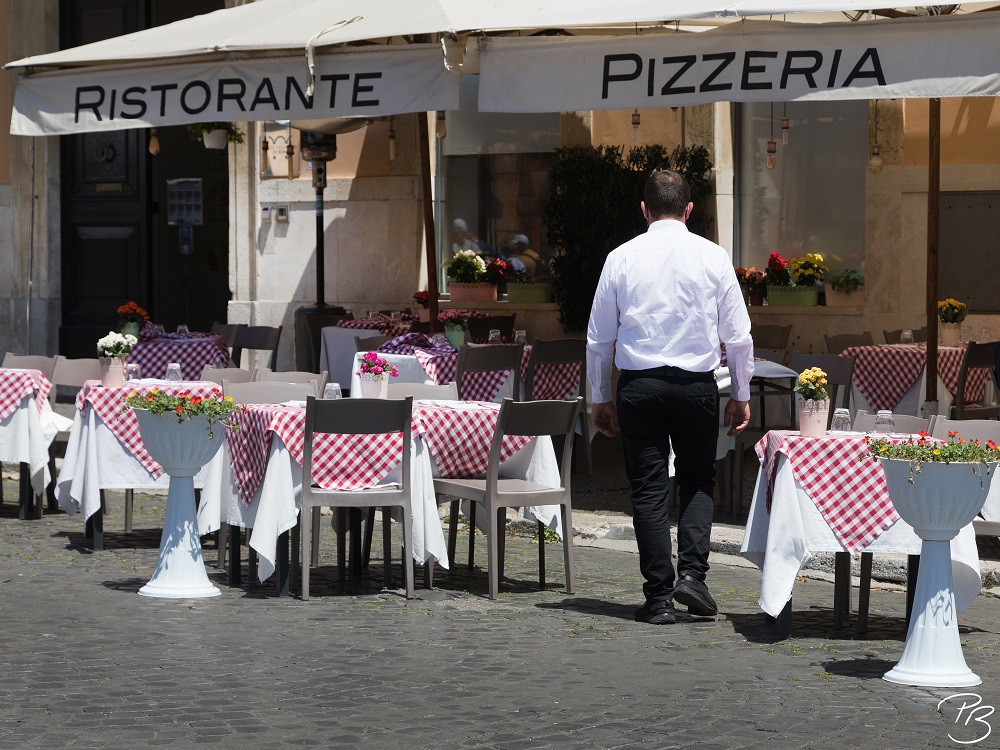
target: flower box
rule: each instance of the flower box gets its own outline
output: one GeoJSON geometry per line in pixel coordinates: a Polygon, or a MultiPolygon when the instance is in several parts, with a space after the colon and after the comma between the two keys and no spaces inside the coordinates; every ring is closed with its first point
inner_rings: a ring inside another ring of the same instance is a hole
{"type": "Polygon", "coordinates": [[[517,283],[508,281],[507,288],[507,301],[513,303],[545,303],[552,301],[552,291],[551,284],[547,282],[535,283],[517,283]]]}
{"type": "Polygon", "coordinates": [[[848,293],[834,290],[828,283],[825,287],[825,305],[828,307],[863,307],[865,303],[865,288],[863,285],[858,287],[854,292],[848,293]]]}
{"type": "Polygon", "coordinates": [[[768,286],[767,295],[768,304],[772,306],[817,306],[819,287],[815,286],[768,286]]]}
{"type": "Polygon", "coordinates": [[[451,281],[448,286],[451,301],[472,302],[497,301],[497,289],[496,285],[481,282],[469,283],[457,282],[451,281]]]}

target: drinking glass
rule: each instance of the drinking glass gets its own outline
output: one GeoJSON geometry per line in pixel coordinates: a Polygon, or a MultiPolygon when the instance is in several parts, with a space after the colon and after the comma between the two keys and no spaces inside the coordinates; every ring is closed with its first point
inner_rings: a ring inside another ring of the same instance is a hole
{"type": "Polygon", "coordinates": [[[830,431],[835,432],[846,433],[851,431],[851,420],[849,410],[845,408],[835,409],[831,424],[830,431]]]}
{"type": "Polygon", "coordinates": [[[501,334],[499,329],[490,329],[489,331],[487,343],[493,345],[502,343],[501,334]]]}
{"type": "Polygon", "coordinates": [[[981,343],[993,340],[990,335],[989,328],[985,326],[981,328],[979,342],[981,343]]]}
{"type": "Polygon", "coordinates": [[[402,313],[399,311],[393,311],[390,317],[393,324],[398,325],[402,323],[402,313]]]}
{"type": "Polygon", "coordinates": [[[514,344],[526,344],[526,330],[520,329],[515,331],[514,336],[514,344]]]}
{"type": "Polygon", "coordinates": [[[913,333],[911,329],[905,329],[901,331],[900,340],[900,344],[910,344],[914,343],[914,337],[913,333]]]}
{"type": "Polygon", "coordinates": [[[165,333],[165,329],[163,324],[153,324],[153,330],[154,334],[161,334],[165,333]]]}
{"type": "Polygon", "coordinates": [[[188,325],[184,324],[178,325],[176,330],[177,334],[186,336],[190,333],[188,325]]]}
{"type": "Polygon", "coordinates": [[[342,394],[339,383],[327,383],[324,388],[324,399],[342,399],[342,394]]]}
{"type": "Polygon", "coordinates": [[[379,318],[379,312],[376,310],[369,310],[367,314],[368,319],[373,320],[375,320],[379,318]]]}
{"type": "Polygon", "coordinates": [[[874,433],[879,434],[888,434],[893,433],[895,427],[892,412],[889,410],[878,410],[875,422],[874,433]]]}
{"type": "Polygon", "coordinates": [[[128,363],[125,365],[124,376],[124,381],[132,381],[141,379],[141,369],[139,364],[135,363],[128,363]]]}
{"type": "Polygon", "coordinates": [[[969,343],[972,339],[972,330],[971,326],[967,325],[962,325],[960,333],[960,339],[962,343],[969,343]]]}
{"type": "Polygon", "coordinates": [[[169,382],[175,383],[183,381],[181,364],[175,362],[167,364],[165,379],[169,382]]]}

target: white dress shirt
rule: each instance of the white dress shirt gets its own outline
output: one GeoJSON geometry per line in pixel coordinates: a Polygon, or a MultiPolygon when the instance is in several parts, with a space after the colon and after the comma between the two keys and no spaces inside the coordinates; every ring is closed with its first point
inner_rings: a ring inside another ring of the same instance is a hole
{"type": "Polygon", "coordinates": [[[749,384],[754,368],[749,316],[731,261],[722,247],[688,231],[684,223],[677,220],[658,220],[649,225],[647,232],[618,247],[608,255],[597,287],[588,328],[587,365],[594,403],[611,402],[612,361],[621,370],[644,370],[666,365],[693,372],[713,372],[721,363],[720,342],[725,343],[734,399],[749,401],[749,384]]]}

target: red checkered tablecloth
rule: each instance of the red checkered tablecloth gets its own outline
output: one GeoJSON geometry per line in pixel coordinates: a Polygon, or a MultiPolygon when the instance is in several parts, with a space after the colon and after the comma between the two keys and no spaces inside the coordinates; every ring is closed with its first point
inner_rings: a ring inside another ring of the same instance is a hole
{"type": "Polygon", "coordinates": [[[403,335],[409,331],[409,325],[395,324],[392,320],[390,316],[380,314],[377,318],[364,318],[353,320],[344,320],[338,321],[336,325],[343,328],[365,330],[378,330],[381,334],[396,337],[403,335]]]}
{"type": "Polygon", "coordinates": [[[856,552],[867,546],[899,519],[890,500],[883,470],[877,462],[860,459],[869,452],[861,436],[827,436],[820,438],[802,437],[796,432],[770,431],[754,447],[765,472],[767,508],[769,512],[779,454],[785,453],[796,479],[813,501],[837,538],[849,552],[856,552]]]}
{"type": "Polygon", "coordinates": [[[35,398],[37,409],[41,411],[52,387],[50,382],[39,370],[15,369],[0,369],[0,420],[5,419],[12,414],[19,408],[25,397],[31,396],[35,398]]]}
{"type": "Polygon", "coordinates": [[[214,367],[229,361],[229,349],[219,335],[204,334],[191,334],[183,337],[173,334],[174,338],[158,338],[140,342],[134,346],[125,362],[139,364],[143,378],[164,378],[168,363],[180,362],[183,380],[194,381],[200,378],[205,365],[214,367]]]}
{"type": "MultiPolygon", "coordinates": [[[[500,405],[491,403],[456,403],[447,405],[414,404],[414,432],[421,436],[432,456],[442,477],[478,476],[486,472],[492,438],[496,428],[500,405]]],[[[507,436],[503,439],[500,461],[505,461],[529,442],[533,438],[525,436],[507,436]]]]}
{"type": "Polygon", "coordinates": [[[162,475],[162,466],[152,459],[142,443],[137,419],[131,409],[123,411],[124,398],[134,391],[144,393],[153,388],[169,394],[180,395],[186,393],[195,396],[207,397],[222,394],[217,383],[199,381],[158,385],[127,384],[120,387],[106,388],[100,385],[100,381],[87,381],[76,397],[76,408],[83,414],[88,406],[93,409],[105,425],[119,441],[150,473],[151,477],[155,479],[162,475]]]}
{"type": "MultiPolygon", "coordinates": [[[[855,356],[853,376],[854,383],[874,410],[892,410],[905,393],[919,378],[925,367],[927,354],[925,344],[893,345],[849,347],[840,354],[845,357],[855,356]]],[[[964,345],[957,347],[938,347],[938,374],[946,388],[953,396],[957,388],[959,374],[965,351],[964,345]]],[[[975,369],[969,372],[967,395],[972,403],[981,399],[989,376],[989,369],[975,369]]]]}

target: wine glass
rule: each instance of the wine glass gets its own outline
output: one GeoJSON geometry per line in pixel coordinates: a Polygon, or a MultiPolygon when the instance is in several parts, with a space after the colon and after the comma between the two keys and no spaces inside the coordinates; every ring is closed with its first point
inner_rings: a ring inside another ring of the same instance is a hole
{"type": "Polygon", "coordinates": [[[837,408],[834,412],[830,429],[831,432],[846,433],[851,431],[851,420],[849,410],[845,408],[837,408]]]}
{"type": "Polygon", "coordinates": [[[135,381],[141,379],[141,369],[139,363],[128,363],[125,365],[124,376],[124,381],[135,381]]]}
{"type": "Polygon", "coordinates": [[[376,310],[369,310],[367,314],[368,319],[373,320],[377,320],[379,317],[379,312],[376,310]]]}
{"type": "Polygon", "coordinates": [[[962,325],[960,333],[960,339],[961,343],[969,343],[972,339],[972,330],[971,326],[967,325],[962,325]]]}
{"type": "Polygon", "coordinates": [[[875,434],[890,434],[894,432],[895,427],[892,412],[889,410],[878,410],[876,417],[874,431],[875,434]]]}
{"type": "Polygon", "coordinates": [[[488,335],[487,343],[491,345],[496,345],[502,343],[501,333],[499,329],[490,329],[488,335]]]}
{"type": "Polygon", "coordinates": [[[393,311],[390,316],[391,321],[392,325],[397,327],[402,326],[402,313],[399,311],[393,311]]]}
{"type": "Polygon", "coordinates": [[[180,363],[174,362],[168,364],[166,370],[165,378],[168,382],[175,383],[183,381],[182,371],[180,363]]]}
{"type": "Polygon", "coordinates": [[[324,388],[324,399],[342,399],[342,392],[339,383],[327,383],[324,388]]]}
{"type": "Polygon", "coordinates": [[[912,329],[905,329],[901,331],[900,340],[900,344],[914,344],[914,337],[912,329]]]}
{"type": "Polygon", "coordinates": [[[187,336],[190,333],[188,325],[184,324],[179,324],[176,329],[176,333],[183,336],[187,336]]]}

